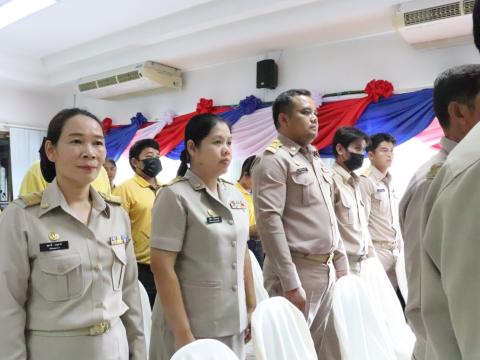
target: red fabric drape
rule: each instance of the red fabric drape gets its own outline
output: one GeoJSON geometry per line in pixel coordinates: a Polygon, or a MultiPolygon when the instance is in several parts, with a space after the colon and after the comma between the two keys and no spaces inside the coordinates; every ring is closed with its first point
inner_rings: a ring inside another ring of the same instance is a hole
{"type": "Polygon", "coordinates": [[[177,147],[184,139],[185,128],[189,120],[195,115],[206,113],[210,113],[217,114],[225,112],[232,108],[228,106],[214,107],[212,99],[206,99],[202,98],[197,105],[196,111],[194,112],[178,116],[173,118],[173,122],[169,125],[165,126],[160,133],[156,135],[154,139],[159,143],[161,156],[164,156],[177,147]]]}
{"type": "Polygon", "coordinates": [[[440,138],[444,136],[444,133],[436,117],[429,126],[423,131],[414,138],[421,141],[430,147],[438,150],[441,148],[439,142],[440,138]]]}
{"type": "Polygon", "coordinates": [[[366,86],[364,90],[367,96],[359,99],[352,99],[325,103],[317,108],[318,118],[318,135],[311,144],[320,150],[332,144],[334,135],[336,131],[339,127],[354,126],[366,108],[372,101],[377,103],[381,96],[387,98],[393,94],[393,87],[390,82],[382,80],[371,80],[366,86]]]}

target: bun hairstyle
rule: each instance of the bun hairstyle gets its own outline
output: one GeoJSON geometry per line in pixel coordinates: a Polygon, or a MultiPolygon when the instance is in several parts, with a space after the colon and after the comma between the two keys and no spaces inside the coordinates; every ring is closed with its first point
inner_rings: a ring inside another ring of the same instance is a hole
{"type": "Polygon", "coordinates": [[[192,140],[197,147],[199,147],[203,139],[207,137],[212,129],[219,123],[224,123],[228,125],[220,116],[213,114],[200,114],[192,117],[189,121],[185,129],[185,139],[184,141],[185,147],[180,156],[181,163],[177,171],[177,176],[183,177],[188,169],[188,165],[190,162],[190,156],[187,149],[187,141],[192,140]]]}
{"type": "Polygon", "coordinates": [[[50,161],[47,156],[45,149],[46,140],[49,140],[53,145],[57,144],[65,125],[69,119],[77,115],[83,115],[91,118],[101,124],[99,119],[91,113],[85,110],[77,108],[68,108],[60,111],[50,121],[47,132],[47,136],[43,138],[42,144],[39,150],[40,156],[40,166],[43,178],[49,183],[52,182],[56,175],[55,163],[50,161]]]}

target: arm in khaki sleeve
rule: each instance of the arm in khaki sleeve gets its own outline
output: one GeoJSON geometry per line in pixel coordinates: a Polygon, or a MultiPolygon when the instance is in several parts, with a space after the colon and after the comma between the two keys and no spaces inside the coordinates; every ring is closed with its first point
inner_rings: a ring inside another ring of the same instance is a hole
{"type": "MultiPolygon", "coordinates": [[[[137,264],[133,246],[133,241],[131,240],[126,244],[127,262],[123,283],[122,296],[123,300],[130,309],[122,315],[121,318],[126,330],[129,347],[129,359],[134,360],[142,360],[147,358],[146,350],[146,346],[143,328],[143,313],[138,283],[137,264]]],[[[128,226],[128,229],[130,229],[130,222],[127,215],[125,215],[128,226]]],[[[130,240],[131,238],[130,230],[128,230],[130,240]]]]}
{"type": "Polygon", "coordinates": [[[480,276],[477,270],[478,258],[480,252],[478,208],[480,201],[480,192],[476,191],[480,174],[480,167],[477,163],[474,171],[470,171],[458,184],[452,185],[448,191],[448,196],[439,195],[440,200],[435,204],[430,217],[435,217],[432,225],[442,230],[439,236],[433,239],[441,244],[439,260],[441,284],[445,293],[449,311],[449,316],[451,321],[456,342],[460,350],[462,359],[478,359],[480,352],[480,343],[477,338],[480,331],[480,313],[478,309],[480,302],[480,276]]]}
{"type": "Polygon", "coordinates": [[[302,286],[295,266],[293,262],[284,229],[282,218],[286,201],[287,169],[273,156],[267,155],[261,158],[261,162],[254,167],[254,205],[257,222],[257,227],[264,249],[273,268],[275,273],[279,278],[284,292],[296,289],[302,286]]]}
{"type": "Polygon", "coordinates": [[[195,340],[191,330],[189,320],[185,308],[178,277],[175,271],[175,265],[177,254],[181,251],[186,230],[186,211],[177,196],[168,187],[160,190],[154,204],[152,211],[151,254],[151,267],[154,274],[155,282],[159,297],[168,322],[174,334],[176,349],[195,340]]]}
{"type": "MultiPolygon", "coordinates": [[[[339,234],[339,239],[336,250],[334,250],[334,257],[333,259],[335,267],[337,278],[339,278],[345,275],[348,275],[349,271],[349,265],[348,260],[344,246],[343,239],[342,239],[339,234]]],[[[336,222],[334,226],[337,226],[336,222]]]]}
{"type": "Polygon", "coordinates": [[[0,217],[0,227],[1,231],[0,242],[0,316],[2,323],[2,334],[0,337],[0,342],[1,356],[2,360],[27,360],[27,351],[25,339],[26,316],[25,305],[27,300],[28,284],[30,273],[27,239],[26,218],[24,210],[15,204],[11,204],[3,213],[0,217]]]}
{"type": "Polygon", "coordinates": [[[368,222],[371,209],[371,199],[372,195],[375,190],[371,181],[369,178],[362,176],[361,175],[359,185],[361,196],[365,206],[365,213],[367,222],[368,222]]]}

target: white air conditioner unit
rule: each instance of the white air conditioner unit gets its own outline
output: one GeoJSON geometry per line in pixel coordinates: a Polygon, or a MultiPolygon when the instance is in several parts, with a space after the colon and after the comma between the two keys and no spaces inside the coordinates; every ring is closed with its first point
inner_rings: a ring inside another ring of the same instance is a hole
{"type": "Polygon", "coordinates": [[[101,99],[109,99],[122,98],[131,95],[136,95],[156,89],[161,88],[166,88],[181,89],[182,85],[181,70],[151,61],[147,61],[137,64],[117,69],[90,77],[80,79],[77,85],[78,93],[101,99]]]}
{"type": "Polygon", "coordinates": [[[395,20],[398,32],[406,42],[416,47],[434,47],[454,45],[472,41],[472,13],[475,0],[462,0],[458,1],[446,0],[415,0],[399,5],[395,20]]]}

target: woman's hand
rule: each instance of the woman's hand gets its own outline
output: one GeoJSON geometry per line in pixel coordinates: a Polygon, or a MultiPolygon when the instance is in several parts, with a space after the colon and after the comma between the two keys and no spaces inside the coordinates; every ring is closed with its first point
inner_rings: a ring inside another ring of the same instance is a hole
{"type": "Polygon", "coordinates": [[[245,329],[244,334],[244,341],[246,345],[251,339],[251,316],[253,312],[254,309],[250,309],[252,310],[247,310],[248,322],[247,328],[245,329]]]}

